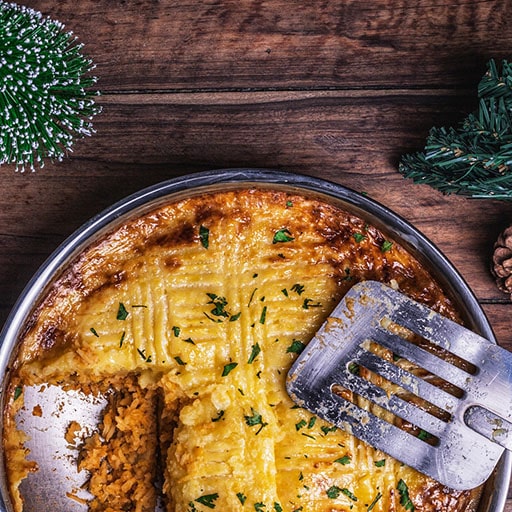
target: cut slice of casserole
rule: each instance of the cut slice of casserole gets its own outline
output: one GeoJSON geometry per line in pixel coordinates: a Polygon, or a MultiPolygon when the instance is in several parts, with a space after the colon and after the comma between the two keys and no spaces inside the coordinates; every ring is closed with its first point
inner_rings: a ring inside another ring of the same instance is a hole
{"type": "Polygon", "coordinates": [[[454,319],[458,315],[441,288],[413,256],[370,224],[324,199],[255,187],[199,195],[167,204],[119,226],[78,256],[57,280],[35,312],[24,335],[10,383],[11,400],[5,410],[6,424],[4,443],[12,496],[19,512],[23,504],[18,488],[27,458],[13,415],[23,402],[17,391],[25,385],[52,383],[85,389],[106,389],[110,401],[97,432],[84,442],[79,462],[93,474],[88,487],[94,495],[89,510],[155,510],[157,495],[153,481],[161,474],[164,505],[169,512],[235,511],[316,512],[348,511],[383,512],[406,510],[448,512],[475,510],[479,491],[457,492],[444,487],[295,406],[286,394],[284,382],[291,364],[350,286],[363,279],[384,281],[454,319]],[[148,469],[147,452],[155,454],[153,469],[148,469]]]}

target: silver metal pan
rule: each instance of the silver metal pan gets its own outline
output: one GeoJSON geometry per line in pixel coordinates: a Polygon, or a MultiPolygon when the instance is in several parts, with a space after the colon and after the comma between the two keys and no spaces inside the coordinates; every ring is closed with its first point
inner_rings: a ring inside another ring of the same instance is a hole
{"type": "MultiPolygon", "coordinates": [[[[476,332],[495,342],[493,332],[477,300],[461,276],[441,252],[424,236],[405,220],[377,202],[340,185],[311,177],[279,171],[256,169],[233,169],[198,173],[167,181],[141,191],[114,205],[89,221],[68,238],[47,260],[30,281],[16,303],[0,335],[0,397],[3,407],[5,399],[4,392],[9,376],[9,366],[16,354],[17,344],[24,327],[34,308],[70,261],[90,244],[128,219],[142,214],[168,202],[202,193],[249,185],[286,190],[312,195],[331,202],[366,220],[397,241],[422,262],[449,295],[469,327],[476,332]]],[[[503,512],[512,468],[512,455],[506,452],[486,485],[478,512],[503,512]]],[[[49,470],[46,476],[33,484],[30,509],[44,512],[48,510],[59,511],[56,490],[62,495],[59,482],[70,476],[49,470]]],[[[3,459],[0,464],[0,512],[12,512],[3,459]]],[[[55,433],[38,427],[47,438],[47,442],[41,442],[31,448],[38,457],[49,458],[55,433]]],[[[92,419],[97,413],[97,404],[92,404],[88,414],[92,419]]],[[[84,511],[85,507],[77,503],[76,511],[84,511]]],[[[66,408],[71,415],[75,414],[70,404],[66,408]]],[[[4,426],[0,422],[0,436],[4,426]]]]}

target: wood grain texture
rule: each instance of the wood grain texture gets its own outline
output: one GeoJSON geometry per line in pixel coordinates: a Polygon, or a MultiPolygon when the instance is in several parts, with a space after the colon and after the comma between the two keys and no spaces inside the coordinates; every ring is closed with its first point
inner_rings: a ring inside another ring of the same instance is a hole
{"type": "Polygon", "coordinates": [[[507,0],[459,0],[448,2],[429,0],[377,0],[370,2],[339,0],[304,2],[300,0],[211,0],[200,2],[190,0],[182,2],[136,0],[117,1],[107,0],[55,1],[46,0],[25,2],[61,21],[86,44],[86,52],[96,61],[101,90],[108,91],[238,88],[312,88],[339,87],[343,88],[400,87],[472,87],[489,57],[506,57],[512,41],[507,22],[512,16],[512,4],[507,0]]]}
{"type": "Polygon", "coordinates": [[[100,98],[105,111],[97,119],[95,136],[77,143],[71,158],[62,163],[47,166],[37,173],[13,174],[5,184],[4,193],[14,205],[0,212],[0,226],[16,226],[23,245],[46,234],[50,237],[44,255],[48,254],[58,238],[62,239],[88,218],[128,194],[167,178],[199,170],[244,167],[282,169],[327,179],[368,195],[404,217],[435,243],[454,264],[481,300],[502,300],[506,298],[496,288],[489,272],[489,261],[494,240],[512,216],[512,205],[499,202],[474,201],[455,196],[445,196],[425,186],[414,185],[396,171],[400,155],[418,145],[435,119],[449,120],[459,118],[468,100],[449,93],[432,97],[420,92],[401,91],[390,94],[329,92],[279,92],[253,93],[107,95],[100,98]]]}
{"type": "MultiPolygon", "coordinates": [[[[419,0],[331,1],[273,0],[158,0],[30,0],[23,3],[63,22],[85,44],[84,52],[95,61],[103,113],[96,118],[94,137],[76,142],[73,153],[61,163],[49,163],[37,173],[17,173],[12,166],[3,166],[0,195],[0,323],[4,322],[14,301],[37,268],[68,235],[97,213],[131,193],[169,178],[209,169],[252,167],[286,170],[326,179],[365,193],[408,220],[438,246],[466,280],[482,304],[500,343],[512,351],[511,299],[496,289],[489,267],[494,242],[500,231],[512,222],[512,204],[495,201],[479,201],[444,195],[428,187],[411,184],[396,171],[402,154],[421,150],[431,126],[456,126],[476,105],[476,87],[489,59],[512,58],[512,32],[508,27],[512,12],[510,0],[419,0]]],[[[504,511],[512,512],[512,495],[504,511]]]]}

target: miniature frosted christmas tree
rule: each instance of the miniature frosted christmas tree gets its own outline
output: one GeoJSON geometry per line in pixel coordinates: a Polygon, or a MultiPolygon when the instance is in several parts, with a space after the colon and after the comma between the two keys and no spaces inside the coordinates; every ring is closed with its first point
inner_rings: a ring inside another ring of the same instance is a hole
{"type": "Polygon", "coordinates": [[[74,140],[92,134],[92,119],[100,110],[93,99],[98,94],[90,89],[97,80],[88,74],[93,68],[92,61],[84,57],[81,52],[83,45],[79,44],[71,32],[66,32],[62,23],[53,20],[30,8],[0,1],[0,164],[15,164],[17,170],[33,169],[43,166],[46,159],[60,161],[72,148],[74,140]]]}

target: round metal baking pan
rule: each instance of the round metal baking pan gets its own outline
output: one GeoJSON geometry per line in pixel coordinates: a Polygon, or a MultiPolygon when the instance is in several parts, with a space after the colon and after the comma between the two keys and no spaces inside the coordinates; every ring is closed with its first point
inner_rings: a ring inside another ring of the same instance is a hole
{"type": "MultiPolygon", "coordinates": [[[[231,188],[254,186],[280,189],[315,196],[344,208],[374,225],[406,248],[425,265],[451,298],[470,328],[495,342],[494,334],[477,300],[461,276],[443,254],[423,235],[406,221],[384,206],[359,193],[337,184],[307,176],[286,172],[262,169],[228,169],[197,173],[170,180],[145,189],[122,200],[93,218],[74,233],[47,259],[30,281],[16,303],[0,335],[0,382],[7,382],[9,364],[15,355],[20,335],[32,311],[58,276],[75,257],[90,244],[128,219],[141,215],[163,204],[183,198],[231,188]]],[[[510,452],[505,452],[492,476],[486,484],[478,512],[502,512],[505,506],[512,466],[512,458],[510,452]]],[[[11,512],[3,459],[0,468],[0,512],[11,512]]],[[[2,404],[4,400],[4,385],[0,389],[2,404]]]]}

